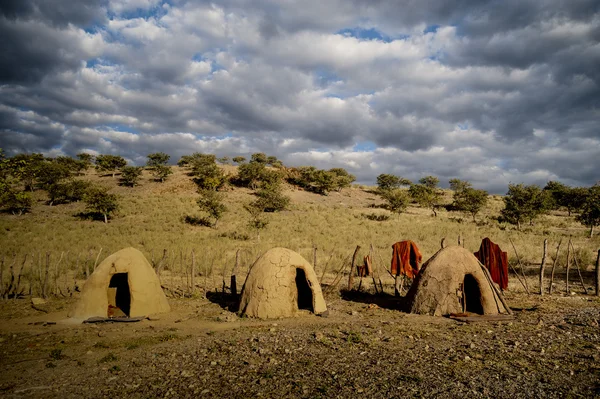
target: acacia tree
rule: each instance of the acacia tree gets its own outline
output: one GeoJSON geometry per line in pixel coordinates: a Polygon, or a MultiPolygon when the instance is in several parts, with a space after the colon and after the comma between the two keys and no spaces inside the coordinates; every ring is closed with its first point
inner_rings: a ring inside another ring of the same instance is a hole
{"type": "Polygon", "coordinates": [[[163,183],[172,172],[171,168],[167,164],[170,158],[168,154],[161,152],[157,153],[154,153],[147,155],[148,160],[147,165],[148,169],[150,169],[156,180],[163,183]]]}
{"type": "Polygon", "coordinates": [[[86,204],[86,211],[93,214],[97,214],[103,216],[104,222],[108,224],[108,218],[112,216],[119,208],[118,197],[116,194],[110,194],[107,188],[98,186],[91,186],[87,191],[83,199],[86,204]]]}
{"type": "Polygon", "coordinates": [[[380,174],[377,178],[377,183],[379,191],[384,191],[393,189],[398,188],[402,186],[408,186],[412,184],[412,182],[405,178],[391,174],[380,174]]]}
{"type": "Polygon", "coordinates": [[[487,191],[473,188],[470,182],[457,179],[452,179],[449,181],[451,189],[454,191],[453,198],[453,208],[459,211],[468,213],[472,216],[474,223],[476,216],[487,203],[488,195],[487,191]]]}
{"type": "Polygon", "coordinates": [[[381,195],[383,199],[387,202],[387,208],[391,211],[395,213],[401,213],[405,211],[408,205],[409,201],[409,196],[406,190],[396,188],[383,191],[381,195]]]}
{"type": "Polygon", "coordinates": [[[208,215],[214,219],[213,227],[217,228],[217,223],[227,209],[227,208],[223,203],[224,198],[223,194],[210,189],[206,189],[202,190],[199,190],[200,198],[196,201],[201,211],[208,213],[208,215]]]}
{"type": "Polygon", "coordinates": [[[126,161],[123,157],[114,155],[107,154],[96,156],[96,169],[100,172],[107,172],[111,173],[114,179],[116,172],[127,165],[126,161]]]}
{"type": "Polygon", "coordinates": [[[215,191],[223,187],[227,181],[227,177],[223,171],[216,163],[216,156],[212,154],[206,154],[196,153],[192,155],[190,166],[192,166],[192,171],[191,173],[194,177],[194,181],[200,190],[211,190],[215,191]]]}
{"type": "Polygon", "coordinates": [[[243,156],[237,156],[232,158],[232,161],[238,164],[241,164],[245,162],[246,160],[247,159],[243,156]]]}
{"type": "Polygon", "coordinates": [[[126,166],[121,169],[121,184],[126,186],[133,187],[137,185],[140,177],[141,177],[143,171],[143,167],[130,166],[126,166]]]}
{"type": "Polygon", "coordinates": [[[594,231],[594,227],[600,225],[600,184],[597,184],[588,189],[588,193],[580,215],[578,215],[577,220],[581,222],[584,226],[590,227],[590,238],[592,238],[594,231]]]}
{"type": "Polygon", "coordinates": [[[335,185],[334,189],[339,192],[344,188],[350,187],[352,183],[356,180],[355,176],[349,173],[343,168],[331,168],[328,172],[333,175],[334,181],[334,185],[335,185]]]}
{"type": "Polygon", "coordinates": [[[437,217],[437,212],[436,210],[442,197],[441,191],[436,187],[440,180],[433,176],[427,176],[420,179],[418,184],[412,184],[409,189],[409,193],[412,198],[423,207],[431,209],[435,217],[437,217]]]}
{"type": "Polygon", "coordinates": [[[504,199],[505,207],[501,212],[502,218],[512,224],[516,224],[519,230],[523,221],[528,220],[532,225],[534,219],[547,212],[550,207],[550,197],[548,192],[541,189],[536,185],[526,185],[522,184],[509,184],[509,189],[504,199]]]}

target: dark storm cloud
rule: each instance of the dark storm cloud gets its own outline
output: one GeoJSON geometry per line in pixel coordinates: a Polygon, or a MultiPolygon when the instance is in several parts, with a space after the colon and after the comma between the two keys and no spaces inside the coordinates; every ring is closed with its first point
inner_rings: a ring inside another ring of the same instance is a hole
{"type": "Polygon", "coordinates": [[[597,130],[600,105],[600,14],[598,1],[426,1],[343,0],[295,2],[232,0],[214,2],[177,0],[82,1],[11,0],[0,3],[0,146],[10,151],[43,151],[73,155],[82,150],[122,154],[135,163],[144,163],[147,152],[166,151],[175,159],[192,151],[213,152],[221,156],[265,151],[291,164],[314,164],[320,167],[346,167],[363,182],[372,182],[378,173],[394,173],[416,180],[426,174],[438,175],[443,182],[452,177],[468,179],[476,186],[504,193],[507,182],[561,180],[573,184],[593,184],[597,178],[600,141],[597,130]],[[362,31],[376,32],[386,41],[360,39],[362,31]],[[368,143],[362,152],[355,143],[368,143]]]}

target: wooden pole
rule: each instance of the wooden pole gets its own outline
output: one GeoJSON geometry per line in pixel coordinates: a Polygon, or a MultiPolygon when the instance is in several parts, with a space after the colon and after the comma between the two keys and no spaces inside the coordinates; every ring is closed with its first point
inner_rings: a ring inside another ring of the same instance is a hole
{"type": "Polygon", "coordinates": [[[568,296],[570,294],[569,285],[569,275],[570,267],[571,243],[571,239],[569,239],[567,246],[567,255],[566,274],[566,292],[568,296]]]}
{"type": "Polygon", "coordinates": [[[374,253],[374,251],[373,244],[370,244],[369,265],[372,271],[372,277],[375,293],[375,294],[379,294],[375,272],[374,253]]]}
{"type": "Polygon", "coordinates": [[[317,246],[315,245],[313,245],[313,268],[316,274],[317,266],[317,246]]]}
{"type": "Polygon", "coordinates": [[[21,265],[21,267],[18,273],[17,280],[15,287],[13,299],[16,300],[18,295],[19,295],[20,283],[23,270],[26,264],[26,263],[28,255],[27,252],[24,257],[23,262],[21,265]]]}
{"type": "Polygon", "coordinates": [[[560,247],[562,242],[562,238],[561,238],[557,246],[556,254],[554,259],[553,262],[551,274],[550,285],[549,283],[548,293],[552,295],[553,286],[554,274],[559,254],[560,247]]]}
{"type": "Polygon", "coordinates": [[[445,248],[446,244],[446,239],[444,236],[441,240],[440,244],[442,249],[445,248]]]}
{"type": "Polygon", "coordinates": [[[357,254],[361,247],[357,245],[353,255],[351,265],[348,282],[348,291],[352,290],[353,286],[354,277],[355,271],[355,263],[357,254]]]}
{"type": "Polygon", "coordinates": [[[481,268],[482,268],[487,280],[505,308],[508,314],[511,315],[513,314],[512,311],[506,302],[500,290],[495,286],[490,274],[488,270],[484,265],[480,263],[481,268]]]}
{"type": "Polygon", "coordinates": [[[585,286],[581,272],[577,259],[575,249],[573,246],[572,241],[571,244],[573,252],[573,258],[575,263],[576,269],[577,267],[578,274],[582,288],[585,294],[587,294],[587,290],[585,286]]]}
{"type": "Polygon", "coordinates": [[[544,271],[546,263],[547,255],[547,250],[548,240],[544,238],[543,251],[543,255],[540,267],[539,278],[539,291],[541,296],[545,295],[544,294],[544,290],[543,286],[544,282],[544,271]]]}
{"type": "Polygon", "coordinates": [[[519,256],[515,246],[511,238],[509,236],[509,241],[510,241],[513,248],[515,252],[518,262],[520,266],[524,282],[525,282],[525,288],[528,295],[530,295],[530,291],[529,291],[526,277],[524,272],[524,268],[522,264],[519,256]]]}
{"type": "Polygon", "coordinates": [[[522,280],[521,277],[518,272],[510,262],[508,262],[508,264],[511,269],[516,276],[519,281],[525,290],[527,291],[527,288],[525,284],[522,280]]]}
{"type": "Polygon", "coordinates": [[[191,274],[191,294],[193,297],[195,290],[195,253],[193,248],[191,253],[192,257],[191,274]]]}
{"type": "Polygon", "coordinates": [[[596,296],[600,296],[600,248],[598,251],[596,263],[595,268],[595,294],[596,296]]]}

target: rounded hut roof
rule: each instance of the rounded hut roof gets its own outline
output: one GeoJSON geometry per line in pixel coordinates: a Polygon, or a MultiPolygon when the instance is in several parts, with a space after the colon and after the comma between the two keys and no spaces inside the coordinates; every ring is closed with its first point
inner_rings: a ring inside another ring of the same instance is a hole
{"type": "Polygon", "coordinates": [[[108,295],[107,290],[113,275],[121,273],[127,273],[127,279],[131,300],[129,317],[135,317],[171,311],[170,307],[154,270],[143,254],[135,248],[128,247],[109,256],[100,263],[85,283],[79,300],[71,311],[68,316],[73,318],[84,319],[92,317],[107,317],[108,301],[108,295]]]}
{"type": "Polygon", "coordinates": [[[312,267],[300,254],[285,248],[274,248],[269,250],[258,259],[252,266],[244,284],[240,304],[241,313],[251,317],[256,317],[265,319],[270,318],[289,317],[295,315],[298,310],[298,300],[299,290],[297,284],[298,268],[304,272],[304,276],[312,294],[312,311],[317,314],[322,313],[327,310],[318,279],[312,267]]]}
{"type": "Polygon", "coordinates": [[[460,313],[466,310],[462,299],[477,301],[481,306],[481,314],[497,315],[505,310],[490,280],[484,271],[483,267],[474,255],[464,248],[457,246],[450,246],[440,250],[427,261],[422,267],[407,295],[408,309],[409,313],[426,314],[437,316],[460,313]],[[471,298],[466,293],[468,283],[475,286],[477,295],[471,294],[471,298]]]}

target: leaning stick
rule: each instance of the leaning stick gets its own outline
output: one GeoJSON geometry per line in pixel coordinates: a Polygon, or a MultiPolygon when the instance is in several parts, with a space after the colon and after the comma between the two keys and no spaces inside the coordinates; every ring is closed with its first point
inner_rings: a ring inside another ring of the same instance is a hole
{"type": "Polygon", "coordinates": [[[348,291],[352,290],[353,286],[354,274],[355,263],[357,254],[361,247],[357,245],[357,246],[354,252],[352,259],[350,271],[348,282],[348,291]]]}
{"type": "Polygon", "coordinates": [[[514,267],[509,261],[508,264],[513,272],[516,276],[519,281],[525,290],[527,291],[527,288],[524,282],[522,281],[521,277],[517,271],[514,267]]]}
{"type": "Polygon", "coordinates": [[[544,238],[543,251],[543,255],[540,267],[539,276],[539,292],[542,297],[544,294],[543,284],[544,282],[544,271],[546,263],[547,255],[547,250],[548,240],[544,238]]]}
{"type": "Polygon", "coordinates": [[[562,242],[562,238],[561,237],[558,244],[555,258],[554,258],[552,267],[550,284],[548,289],[548,293],[551,294],[552,294],[553,286],[554,275],[555,269],[557,263],[560,247],[562,242]]]}
{"type": "Polygon", "coordinates": [[[596,296],[600,296],[600,250],[598,250],[598,253],[595,268],[595,294],[596,296]]]}
{"type": "Polygon", "coordinates": [[[579,267],[574,247],[571,241],[571,246],[573,250],[573,258],[577,269],[581,284],[585,294],[587,294],[587,290],[584,283],[580,268],[579,267]]]}
{"type": "Polygon", "coordinates": [[[489,272],[485,266],[480,262],[479,263],[480,265],[483,270],[486,277],[489,283],[499,299],[505,308],[508,314],[511,315],[513,314],[510,308],[506,302],[502,294],[497,288],[494,284],[489,273],[489,272]]]}
{"type": "Polygon", "coordinates": [[[570,291],[569,288],[569,273],[570,267],[571,243],[571,239],[569,239],[569,241],[567,245],[567,255],[566,274],[566,291],[567,295],[568,295],[570,291]]]}
{"type": "Polygon", "coordinates": [[[520,266],[524,282],[525,282],[525,288],[528,295],[530,295],[530,291],[529,291],[526,277],[524,272],[524,268],[522,264],[519,256],[515,246],[513,242],[509,236],[509,241],[510,241],[513,248],[515,252],[518,262],[520,266]]]}

